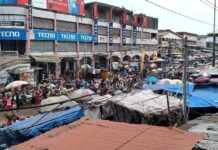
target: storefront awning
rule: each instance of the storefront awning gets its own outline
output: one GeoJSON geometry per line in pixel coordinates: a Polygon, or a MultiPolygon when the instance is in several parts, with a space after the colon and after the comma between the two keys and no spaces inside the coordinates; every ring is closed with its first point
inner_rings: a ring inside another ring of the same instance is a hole
{"type": "Polygon", "coordinates": [[[37,62],[52,63],[58,63],[62,60],[57,56],[32,56],[33,59],[37,62]]]}

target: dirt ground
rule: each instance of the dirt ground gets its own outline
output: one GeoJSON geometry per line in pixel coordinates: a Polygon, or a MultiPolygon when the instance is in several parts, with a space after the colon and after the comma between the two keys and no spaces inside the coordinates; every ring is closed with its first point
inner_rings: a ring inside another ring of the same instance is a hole
{"type": "MultiPolygon", "coordinates": [[[[31,117],[32,116],[38,114],[39,110],[39,108],[35,108],[33,109],[19,110],[18,112],[18,116],[21,118],[31,117]]],[[[7,120],[5,116],[5,114],[9,113],[7,112],[0,112],[0,126],[7,124],[7,120]]]]}

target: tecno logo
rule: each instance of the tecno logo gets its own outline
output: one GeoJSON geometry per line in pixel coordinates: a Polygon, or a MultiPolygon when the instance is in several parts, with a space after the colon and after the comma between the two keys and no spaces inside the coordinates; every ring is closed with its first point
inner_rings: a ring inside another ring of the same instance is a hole
{"type": "Polygon", "coordinates": [[[17,31],[0,31],[0,37],[20,37],[20,33],[17,31]]]}
{"type": "Polygon", "coordinates": [[[51,39],[55,39],[56,35],[55,33],[51,33],[39,32],[38,35],[38,37],[43,38],[51,39]]]}

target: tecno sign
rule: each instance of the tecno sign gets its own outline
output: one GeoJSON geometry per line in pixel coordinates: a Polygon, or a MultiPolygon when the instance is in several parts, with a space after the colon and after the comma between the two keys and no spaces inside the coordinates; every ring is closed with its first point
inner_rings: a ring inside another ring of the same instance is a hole
{"type": "Polygon", "coordinates": [[[34,30],[35,40],[49,40],[64,41],[85,42],[93,42],[93,35],[91,34],[76,33],[70,32],[61,32],[45,30],[34,30]]]}
{"type": "Polygon", "coordinates": [[[23,29],[0,29],[0,40],[26,40],[26,31],[23,29]]]}
{"type": "Polygon", "coordinates": [[[1,37],[20,37],[20,34],[17,30],[16,32],[10,31],[1,31],[0,34],[1,37]]]}
{"type": "Polygon", "coordinates": [[[41,31],[37,30],[35,32],[35,39],[46,40],[56,40],[56,33],[53,31],[47,31],[39,30],[41,31]]]}

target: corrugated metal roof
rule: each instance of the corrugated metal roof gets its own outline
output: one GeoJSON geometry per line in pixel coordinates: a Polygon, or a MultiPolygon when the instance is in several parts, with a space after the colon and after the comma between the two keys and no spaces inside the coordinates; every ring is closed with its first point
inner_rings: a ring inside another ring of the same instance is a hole
{"type": "Polygon", "coordinates": [[[196,134],[184,131],[179,129],[154,126],[146,125],[137,125],[122,123],[107,121],[103,120],[87,119],[82,119],[69,125],[57,128],[38,137],[14,147],[13,150],[34,150],[39,149],[58,150],[62,149],[81,150],[104,150],[123,149],[127,150],[131,149],[138,150],[162,150],[189,150],[193,148],[196,142],[203,138],[203,134],[196,134]]]}

